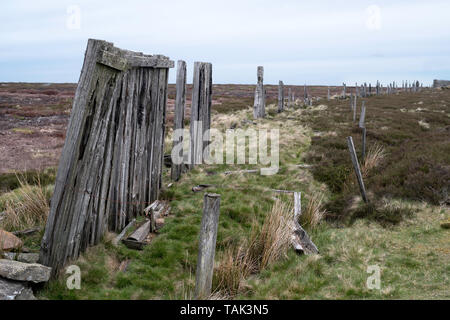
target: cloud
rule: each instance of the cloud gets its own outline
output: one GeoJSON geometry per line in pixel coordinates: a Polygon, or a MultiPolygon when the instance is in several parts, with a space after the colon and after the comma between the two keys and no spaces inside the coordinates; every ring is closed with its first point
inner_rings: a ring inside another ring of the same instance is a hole
{"type": "MultiPolygon", "coordinates": [[[[275,83],[280,79],[289,79],[292,83],[315,82],[320,84],[355,77],[354,81],[367,81],[364,77],[386,78],[397,74],[429,78],[435,74],[448,79],[450,75],[437,61],[449,65],[446,57],[450,52],[450,22],[447,17],[450,7],[449,1],[374,1],[323,1],[319,3],[308,1],[210,1],[202,0],[182,1],[178,0],[152,1],[129,0],[125,2],[97,1],[29,1],[17,0],[3,2],[0,20],[0,82],[19,78],[23,81],[77,81],[82,62],[87,38],[107,39],[120,47],[152,54],[158,53],[170,56],[173,60],[184,59],[192,66],[193,61],[208,61],[213,63],[214,82],[254,83],[256,76],[256,65],[266,66],[266,80],[275,83]],[[73,22],[74,6],[79,9],[79,28],[67,28],[68,22],[73,22]],[[64,70],[50,72],[52,63],[64,70]],[[38,72],[26,71],[32,65],[38,72]],[[368,21],[371,13],[378,17],[368,21]]],[[[174,81],[174,71],[169,81],[174,81]]]]}

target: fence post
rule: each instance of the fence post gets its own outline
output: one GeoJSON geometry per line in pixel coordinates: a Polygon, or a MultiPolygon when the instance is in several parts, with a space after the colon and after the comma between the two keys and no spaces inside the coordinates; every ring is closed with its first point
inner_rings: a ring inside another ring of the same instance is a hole
{"type": "Polygon", "coordinates": [[[364,184],[357,157],[352,137],[350,135],[348,138],[347,136],[348,147],[350,152],[351,158],[355,172],[358,182],[360,191],[364,202],[368,203],[368,199],[367,198],[364,184]]]}
{"type": "Polygon", "coordinates": [[[208,150],[209,146],[209,133],[211,118],[212,88],[212,63],[196,62],[194,64],[194,71],[192,95],[190,126],[190,156],[189,154],[190,167],[192,168],[197,164],[201,164],[203,159],[203,154],[209,154],[208,150]]]}
{"type": "Polygon", "coordinates": [[[278,113],[284,111],[284,86],[283,81],[280,80],[279,82],[278,91],[278,113]]]}
{"type": "Polygon", "coordinates": [[[294,192],[294,218],[298,223],[298,218],[301,214],[301,192],[294,192]]]}
{"type": "Polygon", "coordinates": [[[361,112],[359,122],[359,126],[360,128],[364,128],[365,126],[365,111],[366,113],[365,101],[363,101],[362,104],[361,112]]]}
{"type": "MultiPolygon", "coordinates": [[[[174,115],[174,132],[177,130],[184,130],[184,114],[186,94],[186,62],[180,59],[177,63],[176,93],[176,97],[174,115]]],[[[171,175],[171,179],[174,181],[179,181],[184,165],[183,161],[181,163],[176,163],[172,158],[171,175]]],[[[178,156],[182,161],[183,159],[183,135],[177,136],[174,133],[173,148],[178,147],[180,151],[178,156]]]]}
{"type": "Polygon", "coordinates": [[[255,119],[260,118],[264,118],[265,116],[265,92],[263,82],[264,70],[263,66],[258,66],[257,71],[257,85],[255,89],[254,106],[253,114],[255,119]]]}
{"type": "Polygon", "coordinates": [[[195,299],[206,299],[211,293],[212,281],[214,265],[214,260],[218,226],[220,210],[220,195],[216,194],[205,193],[204,197],[203,214],[201,224],[199,243],[199,247],[197,263],[195,294],[195,299]]]}

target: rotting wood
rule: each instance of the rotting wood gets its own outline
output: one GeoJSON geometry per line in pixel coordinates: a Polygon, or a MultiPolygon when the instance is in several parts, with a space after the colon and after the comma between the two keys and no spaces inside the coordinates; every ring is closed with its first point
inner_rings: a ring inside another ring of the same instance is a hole
{"type": "MultiPolygon", "coordinates": [[[[255,89],[255,93],[253,111],[253,115],[255,119],[262,118],[266,117],[265,116],[265,91],[263,82],[264,70],[263,66],[258,66],[257,71],[257,85],[255,89]]],[[[291,98],[290,94],[288,98],[291,98]]]]}
{"type": "Polygon", "coordinates": [[[299,223],[299,219],[302,213],[301,208],[301,192],[294,192],[294,209],[293,230],[293,234],[291,238],[291,243],[297,253],[302,254],[318,254],[319,252],[316,246],[311,240],[307,232],[303,229],[299,223]]]}
{"type": "Polygon", "coordinates": [[[212,63],[194,62],[194,70],[192,96],[190,127],[190,151],[189,155],[190,167],[192,168],[197,164],[203,163],[203,154],[209,154],[209,145],[210,141],[209,132],[211,121],[212,86],[212,63]]]}
{"type": "MultiPolygon", "coordinates": [[[[174,125],[174,132],[178,130],[184,130],[184,119],[186,95],[186,62],[181,60],[180,59],[177,63],[176,94],[175,106],[174,125]]],[[[171,179],[174,181],[178,181],[180,178],[184,167],[183,160],[183,135],[174,135],[173,148],[177,148],[179,150],[178,157],[178,161],[172,161],[171,172],[171,179]]]]}
{"type": "Polygon", "coordinates": [[[14,234],[16,236],[30,235],[40,231],[43,229],[40,227],[34,227],[36,228],[31,228],[23,230],[17,231],[12,232],[12,234],[14,234]]]}
{"type": "Polygon", "coordinates": [[[211,194],[205,193],[204,198],[203,213],[200,232],[196,275],[195,296],[196,299],[203,299],[208,297],[211,293],[212,280],[213,274],[215,250],[220,210],[220,195],[216,194],[211,194]]]}
{"type": "Polygon", "coordinates": [[[84,62],[74,100],[65,142],[60,159],[50,211],[41,245],[40,262],[51,267],[54,276],[64,266],[67,261],[75,259],[89,246],[97,244],[108,229],[117,232],[123,229],[127,223],[141,213],[144,205],[157,199],[161,184],[165,122],[165,113],[167,97],[168,68],[173,67],[173,62],[166,57],[159,55],[152,56],[117,48],[111,43],[105,41],[89,39],[87,46],[84,62]]]}
{"type": "Polygon", "coordinates": [[[258,173],[261,171],[258,169],[252,169],[250,170],[246,170],[230,171],[225,171],[224,174],[227,175],[233,174],[246,173],[258,173]]]}
{"type": "Polygon", "coordinates": [[[194,186],[192,189],[193,192],[199,192],[207,188],[211,187],[215,187],[214,185],[208,184],[199,184],[201,185],[194,186]]]}
{"type": "Polygon", "coordinates": [[[368,203],[368,198],[367,200],[366,192],[362,176],[360,168],[355,149],[352,137],[350,136],[348,137],[347,138],[348,146],[351,158],[355,172],[358,182],[360,191],[363,199],[365,203],[368,203]]]}
{"type": "Polygon", "coordinates": [[[114,238],[112,242],[113,244],[113,245],[117,246],[118,244],[126,234],[129,229],[135,225],[136,219],[134,219],[127,224],[127,225],[121,232],[118,236],[114,238]]]}
{"type": "Polygon", "coordinates": [[[279,82],[278,91],[278,113],[279,113],[284,111],[284,86],[283,81],[280,80],[279,82]]]}
{"type": "Polygon", "coordinates": [[[150,226],[150,232],[156,232],[158,228],[158,219],[165,217],[169,215],[171,209],[169,205],[166,201],[157,200],[154,202],[144,210],[145,215],[149,218],[151,223],[150,226]]]}

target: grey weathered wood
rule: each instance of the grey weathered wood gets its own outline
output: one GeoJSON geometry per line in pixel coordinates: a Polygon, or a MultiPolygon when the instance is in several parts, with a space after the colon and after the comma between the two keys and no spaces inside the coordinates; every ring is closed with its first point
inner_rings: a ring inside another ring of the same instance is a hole
{"type": "Polygon", "coordinates": [[[255,119],[260,118],[264,118],[265,116],[265,93],[264,86],[263,82],[264,70],[263,66],[258,66],[257,71],[257,85],[255,89],[255,94],[253,110],[253,114],[255,119]]]}
{"type": "MultiPolygon", "coordinates": [[[[184,115],[185,111],[186,91],[186,62],[181,60],[180,59],[177,63],[176,94],[175,106],[174,115],[174,130],[184,130],[184,115]]],[[[184,167],[184,163],[176,163],[172,161],[171,172],[171,179],[174,181],[178,181],[180,178],[184,167]]],[[[180,150],[178,156],[180,160],[183,159],[183,149],[180,145],[182,146],[183,142],[183,135],[176,137],[174,134],[173,147],[174,148],[178,146],[180,150]]]]}
{"type": "Polygon", "coordinates": [[[216,194],[211,194],[205,193],[204,198],[203,213],[199,241],[199,247],[197,263],[196,278],[195,295],[196,299],[203,299],[208,297],[211,293],[212,280],[213,274],[215,250],[220,210],[220,195],[216,194]]]}
{"type": "Polygon", "coordinates": [[[293,102],[292,99],[292,89],[290,88],[288,88],[288,107],[291,107],[293,102]]]}
{"type": "Polygon", "coordinates": [[[360,168],[355,149],[352,137],[350,136],[348,137],[347,138],[348,146],[352,162],[358,182],[360,190],[363,200],[367,203],[368,201],[363,180],[360,168]]]}
{"type": "Polygon", "coordinates": [[[359,122],[359,126],[360,128],[364,128],[365,126],[365,114],[366,112],[365,101],[363,101],[362,104],[360,117],[359,122]]]}
{"type": "Polygon", "coordinates": [[[330,94],[330,88],[328,85],[327,92],[327,99],[329,102],[331,97],[330,94]]]}
{"type": "Polygon", "coordinates": [[[342,98],[346,98],[346,85],[344,82],[343,85],[342,98]]]}
{"type": "Polygon", "coordinates": [[[301,192],[294,192],[294,219],[297,221],[302,212],[301,209],[301,192]]]}
{"type": "Polygon", "coordinates": [[[116,246],[118,245],[118,244],[123,238],[129,229],[135,225],[136,219],[132,219],[127,225],[121,232],[118,236],[113,239],[112,244],[116,246]]]}
{"type": "Polygon", "coordinates": [[[134,240],[139,242],[143,242],[147,237],[150,232],[150,228],[151,222],[148,218],[142,225],[127,238],[128,239],[134,240]]]}
{"type": "Polygon", "coordinates": [[[192,95],[192,99],[190,125],[190,153],[189,158],[191,168],[203,162],[203,154],[209,154],[209,132],[211,121],[212,86],[212,63],[196,62],[194,64],[194,73],[192,95]]]}
{"type": "Polygon", "coordinates": [[[50,211],[41,245],[40,262],[52,267],[53,276],[70,260],[74,259],[89,246],[97,244],[108,229],[116,232],[123,229],[127,223],[141,213],[144,203],[154,201],[160,192],[165,120],[165,111],[167,99],[168,66],[173,65],[168,58],[158,55],[151,56],[117,48],[111,43],[105,41],[89,39],[84,62],[75,96],[64,145],[61,155],[50,211]],[[142,66],[144,60],[165,61],[164,68],[155,67],[149,62],[142,66]],[[136,60],[141,64],[136,67],[136,60]]]}
{"type": "Polygon", "coordinates": [[[278,113],[284,111],[284,86],[283,81],[280,80],[279,82],[278,91],[278,113]]]}

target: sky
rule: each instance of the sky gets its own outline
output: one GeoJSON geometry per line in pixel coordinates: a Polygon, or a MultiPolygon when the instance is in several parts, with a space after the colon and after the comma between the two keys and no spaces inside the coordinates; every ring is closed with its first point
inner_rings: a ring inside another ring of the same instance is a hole
{"type": "MultiPolygon", "coordinates": [[[[0,0],[0,82],[77,82],[81,71],[87,40],[91,38],[106,40],[121,48],[152,54],[163,54],[174,60],[185,60],[188,65],[188,83],[192,76],[193,61],[211,62],[213,66],[213,83],[254,84],[258,65],[264,66],[264,83],[275,84],[280,80],[289,85],[315,84],[320,85],[333,85],[376,82],[388,83],[392,81],[418,80],[429,86],[433,79],[450,79],[450,0],[414,1],[381,1],[347,0],[343,1],[243,0],[238,1],[190,0],[149,0],[47,1],[0,0]]],[[[175,82],[176,70],[170,69],[169,83],[175,82]]]]}

